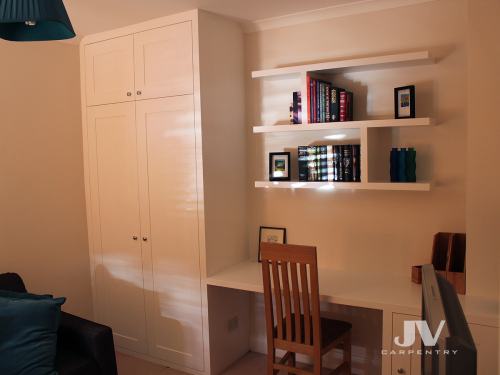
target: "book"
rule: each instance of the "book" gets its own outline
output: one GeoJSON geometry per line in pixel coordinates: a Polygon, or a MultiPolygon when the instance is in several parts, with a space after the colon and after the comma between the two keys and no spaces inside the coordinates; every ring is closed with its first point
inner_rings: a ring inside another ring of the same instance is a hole
{"type": "Polygon", "coordinates": [[[316,88],[315,97],[316,95],[316,104],[315,108],[316,112],[316,121],[314,121],[318,123],[321,121],[320,118],[320,107],[321,109],[320,102],[320,82],[317,80],[315,80],[316,88]]]}
{"type": "Polygon", "coordinates": [[[321,145],[323,146],[318,146],[320,151],[321,159],[320,157],[321,177],[321,181],[328,181],[328,174],[327,155],[327,146],[325,145],[321,145]]]}
{"type": "Polygon", "coordinates": [[[353,121],[353,93],[351,92],[346,92],[346,121],[353,121]]]}
{"type": "Polygon", "coordinates": [[[361,164],[360,155],[360,145],[353,145],[352,148],[352,170],[353,168],[352,178],[353,182],[359,182],[361,181],[360,168],[360,162],[361,164]]]}
{"type": "Polygon", "coordinates": [[[327,181],[331,182],[334,181],[334,146],[332,145],[328,145],[327,148],[327,181]]]}
{"type": "Polygon", "coordinates": [[[335,87],[331,87],[330,92],[330,121],[332,122],[336,122],[340,121],[340,93],[345,90],[341,88],[335,87]]]}
{"type": "Polygon", "coordinates": [[[325,104],[324,102],[325,108],[325,122],[329,122],[331,121],[330,106],[331,85],[330,83],[326,83],[325,90],[325,104]]]}
{"type": "Polygon", "coordinates": [[[298,149],[298,165],[299,177],[299,181],[308,181],[308,147],[306,146],[299,146],[298,149]]]}
{"type": "Polygon", "coordinates": [[[307,103],[308,107],[307,120],[308,123],[311,123],[312,120],[311,115],[311,79],[309,75],[308,74],[306,78],[307,86],[307,103]]]}
{"type": "Polygon", "coordinates": [[[338,159],[338,170],[337,168],[338,173],[337,177],[337,181],[342,182],[344,181],[344,159],[343,161],[344,155],[344,147],[343,145],[339,145],[338,154],[337,161],[338,159]]]}
{"type": "Polygon", "coordinates": [[[299,91],[295,91],[297,92],[293,92],[293,105],[292,103],[293,109],[293,115],[292,124],[300,124],[302,123],[301,118],[301,92],[299,91]]]}
{"type": "Polygon", "coordinates": [[[343,161],[344,167],[343,174],[344,172],[344,177],[343,181],[346,182],[352,182],[353,180],[353,175],[352,154],[352,145],[347,145],[343,147],[343,161]]]}
{"type": "Polygon", "coordinates": [[[319,146],[314,146],[316,150],[315,152],[316,156],[316,163],[317,173],[317,177],[316,181],[321,181],[322,179],[322,170],[321,157],[322,159],[321,151],[321,147],[319,146]]]}
{"type": "Polygon", "coordinates": [[[308,181],[318,181],[318,173],[317,164],[316,147],[314,146],[309,146],[307,147],[308,155],[308,181]]]}
{"type": "Polygon", "coordinates": [[[333,164],[333,181],[339,181],[339,172],[340,166],[339,168],[340,158],[340,146],[336,145],[333,148],[332,162],[333,164]]]}
{"type": "Polygon", "coordinates": [[[341,91],[340,93],[340,97],[339,104],[340,102],[339,109],[339,121],[343,122],[346,121],[347,121],[346,115],[347,107],[346,108],[347,102],[347,92],[345,91],[341,91]]]}

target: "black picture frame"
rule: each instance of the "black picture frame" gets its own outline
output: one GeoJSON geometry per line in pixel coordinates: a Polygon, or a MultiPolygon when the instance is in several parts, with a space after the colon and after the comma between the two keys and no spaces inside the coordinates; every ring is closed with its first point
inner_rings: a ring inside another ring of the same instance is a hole
{"type": "Polygon", "coordinates": [[[269,154],[269,181],[291,181],[291,152],[273,152],[269,154]],[[273,162],[277,157],[285,158],[286,162],[285,164],[286,176],[279,176],[275,170],[275,166],[273,162]]]}
{"type": "Polygon", "coordinates": [[[411,85],[407,86],[399,87],[394,89],[394,111],[395,119],[415,118],[415,85],[411,85]],[[409,103],[403,107],[400,102],[399,97],[400,92],[405,90],[409,91],[409,103]],[[405,108],[405,112],[408,112],[407,107],[409,107],[409,112],[408,115],[401,115],[401,108],[405,108]]]}
{"type": "Polygon", "coordinates": [[[263,232],[264,230],[277,231],[281,231],[282,233],[282,242],[276,241],[276,243],[280,243],[285,244],[287,243],[286,232],[286,228],[260,226],[259,231],[258,255],[258,261],[260,264],[261,260],[261,245],[263,237],[263,232]]]}

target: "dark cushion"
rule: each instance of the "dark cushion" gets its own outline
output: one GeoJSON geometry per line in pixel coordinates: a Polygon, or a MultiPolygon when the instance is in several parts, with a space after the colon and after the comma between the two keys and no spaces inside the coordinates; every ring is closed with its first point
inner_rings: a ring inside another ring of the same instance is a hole
{"type": "Polygon", "coordinates": [[[65,302],[65,298],[54,299],[49,296],[38,296],[25,293],[21,294],[2,291],[0,295],[0,375],[55,375],[55,363],[57,338],[61,309],[61,305],[65,302]]]}
{"type": "Polygon", "coordinates": [[[71,348],[66,348],[58,346],[55,365],[58,375],[79,375],[83,374],[88,375],[94,375],[101,374],[96,361],[91,357],[71,348]]]}
{"type": "Polygon", "coordinates": [[[3,290],[7,290],[22,293],[26,292],[26,289],[24,283],[22,279],[18,274],[12,273],[3,273],[5,274],[0,274],[0,289],[3,290]]]}

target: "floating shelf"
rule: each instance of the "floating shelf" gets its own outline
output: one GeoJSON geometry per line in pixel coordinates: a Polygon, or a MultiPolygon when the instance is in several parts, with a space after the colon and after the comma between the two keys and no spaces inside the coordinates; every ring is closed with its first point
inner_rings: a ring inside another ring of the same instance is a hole
{"type": "Polygon", "coordinates": [[[354,121],[323,123],[307,124],[293,125],[269,125],[253,126],[253,133],[265,133],[288,132],[314,131],[323,130],[336,130],[351,129],[374,128],[397,127],[427,126],[431,126],[435,123],[432,118],[425,117],[425,118],[398,119],[354,121]]]}
{"type": "Polygon", "coordinates": [[[317,182],[295,181],[255,181],[255,188],[270,188],[293,189],[311,189],[324,190],[326,191],[339,189],[356,190],[380,190],[403,191],[430,191],[431,185],[430,183],[417,182],[418,183],[401,183],[379,182],[370,182],[366,183],[362,182],[317,182]]]}
{"type": "Polygon", "coordinates": [[[409,66],[433,63],[434,61],[429,51],[425,50],[416,52],[377,56],[342,60],[310,64],[255,71],[252,72],[252,78],[259,78],[293,74],[298,74],[310,72],[343,72],[365,70],[384,68],[393,68],[407,65],[409,66]]]}

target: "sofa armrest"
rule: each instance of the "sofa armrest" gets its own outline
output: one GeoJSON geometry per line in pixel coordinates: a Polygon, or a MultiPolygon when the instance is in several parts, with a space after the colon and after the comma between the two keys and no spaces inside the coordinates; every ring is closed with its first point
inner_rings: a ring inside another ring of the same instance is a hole
{"type": "Polygon", "coordinates": [[[62,311],[58,337],[58,345],[75,350],[92,358],[96,361],[101,371],[101,375],[117,375],[117,370],[115,352],[112,332],[111,328],[79,317],[63,312],[62,311]]]}

